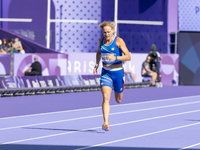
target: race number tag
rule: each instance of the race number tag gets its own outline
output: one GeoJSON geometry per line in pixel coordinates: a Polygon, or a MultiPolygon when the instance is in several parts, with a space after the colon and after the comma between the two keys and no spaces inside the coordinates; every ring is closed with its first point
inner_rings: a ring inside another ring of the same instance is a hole
{"type": "Polygon", "coordinates": [[[113,63],[115,61],[109,61],[107,58],[108,55],[111,54],[114,56],[116,55],[113,53],[101,53],[102,61],[104,63],[113,63]]]}

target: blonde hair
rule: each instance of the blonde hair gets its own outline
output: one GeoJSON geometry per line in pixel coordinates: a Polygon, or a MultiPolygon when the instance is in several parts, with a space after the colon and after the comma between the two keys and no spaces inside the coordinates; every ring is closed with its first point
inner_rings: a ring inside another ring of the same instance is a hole
{"type": "Polygon", "coordinates": [[[113,31],[115,27],[115,23],[110,21],[105,21],[99,25],[99,26],[102,31],[105,26],[110,26],[113,31]]]}

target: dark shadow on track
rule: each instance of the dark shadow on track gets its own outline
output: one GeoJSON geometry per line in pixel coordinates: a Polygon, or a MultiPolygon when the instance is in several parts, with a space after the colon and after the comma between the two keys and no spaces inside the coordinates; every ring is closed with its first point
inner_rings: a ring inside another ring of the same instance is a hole
{"type": "Polygon", "coordinates": [[[190,119],[186,119],[186,121],[188,121],[199,122],[200,120],[190,119]]]}
{"type": "Polygon", "coordinates": [[[69,129],[62,129],[48,128],[39,128],[27,127],[22,128],[25,129],[30,129],[43,130],[59,131],[72,132],[72,131],[77,132],[82,132],[95,133],[100,133],[104,134],[106,132],[101,132],[94,130],[83,130],[69,129]]]}
{"type": "MultiPolygon", "coordinates": [[[[0,149],[3,150],[72,150],[80,148],[82,148],[85,146],[61,146],[45,145],[20,145],[14,144],[12,145],[0,145],[0,149]]],[[[89,148],[89,150],[179,150],[176,148],[177,149],[169,148],[145,148],[129,147],[92,147],[94,148],[89,148]]],[[[196,150],[194,149],[186,149],[189,150],[196,150]]]]}

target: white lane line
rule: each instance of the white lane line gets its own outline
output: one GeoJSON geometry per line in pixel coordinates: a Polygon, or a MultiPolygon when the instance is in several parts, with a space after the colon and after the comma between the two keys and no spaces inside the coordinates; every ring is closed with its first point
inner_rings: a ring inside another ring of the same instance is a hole
{"type": "MultiPolygon", "coordinates": [[[[61,111],[52,112],[44,113],[35,114],[27,115],[16,116],[8,117],[0,118],[0,120],[17,118],[30,117],[36,116],[49,115],[54,114],[65,113],[72,112],[81,111],[90,110],[97,109],[101,109],[101,107],[94,107],[90,108],[76,109],[73,110],[61,111]]],[[[197,96],[192,96],[180,97],[174,98],[164,99],[160,99],[148,101],[141,102],[131,103],[113,105],[109,106],[111,107],[120,107],[128,105],[135,105],[140,104],[151,103],[160,102],[167,101],[180,100],[178,99],[193,98],[200,97],[200,95],[195,95],[197,96]]]]}
{"type": "MultiPolygon", "coordinates": [[[[12,127],[0,128],[0,131],[5,130],[20,128],[33,126],[42,125],[49,124],[58,123],[70,121],[74,121],[84,119],[88,119],[98,117],[102,117],[102,114],[98,115],[96,115],[84,117],[75,118],[62,120],[47,122],[33,124],[25,125],[16,126],[12,127]]],[[[187,105],[200,103],[200,101],[196,101],[194,102],[184,103],[180,104],[170,105],[155,107],[150,108],[142,109],[127,111],[112,113],[110,113],[110,117],[112,115],[116,115],[128,113],[140,112],[145,111],[160,109],[174,107],[187,105]]]]}
{"type": "MultiPolygon", "coordinates": [[[[167,115],[160,116],[149,118],[137,120],[126,122],[116,124],[110,125],[110,127],[115,126],[123,125],[128,124],[141,122],[146,121],[158,119],[169,117],[181,115],[186,114],[200,112],[200,108],[199,110],[190,111],[179,113],[167,115]]],[[[61,135],[65,135],[73,133],[80,132],[80,131],[71,131],[73,132],[69,132],[65,133],[67,132],[57,134],[53,134],[44,136],[37,137],[26,139],[13,141],[2,143],[0,145],[10,144],[22,142],[34,140],[45,138],[57,136],[61,135]]],[[[102,127],[96,127],[87,129],[80,130],[83,131],[92,130],[96,129],[100,129],[102,127]]]]}
{"type": "Polygon", "coordinates": [[[183,150],[194,147],[200,145],[200,143],[196,143],[198,144],[194,144],[180,149],[178,150],[183,150]]]}
{"type": "Polygon", "coordinates": [[[112,141],[103,143],[90,146],[76,149],[74,150],[80,150],[87,149],[91,148],[105,145],[114,143],[128,140],[138,138],[147,136],[161,133],[165,132],[179,129],[193,126],[198,125],[200,124],[200,121],[199,123],[195,123],[182,126],[180,126],[176,127],[163,130],[158,131],[145,134],[143,134],[139,135],[126,138],[112,141]]]}

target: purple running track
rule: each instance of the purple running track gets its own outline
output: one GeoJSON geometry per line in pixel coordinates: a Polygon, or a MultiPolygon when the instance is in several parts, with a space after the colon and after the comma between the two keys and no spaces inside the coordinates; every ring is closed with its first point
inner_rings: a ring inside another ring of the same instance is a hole
{"type": "MultiPolygon", "coordinates": [[[[200,124],[200,95],[193,89],[200,90],[196,87],[180,87],[179,91],[173,86],[171,91],[166,87],[164,88],[133,89],[126,90],[126,94],[124,96],[123,103],[119,105],[115,103],[113,98],[111,101],[111,110],[109,119],[110,127],[110,132],[101,131],[101,126],[103,123],[101,108],[101,100],[99,97],[99,105],[96,103],[90,104],[94,106],[87,105],[77,107],[77,109],[73,109],[70,107],[60,112],[44,111],[46,114],[37,114],[24,116],[20,116],[4,118],[0,118],[0,135],[5,135],[0,137],[0,149],[12,150],[19,149],[49,150],[80,149],[101,149],[105,150],[110,149],[116,150],[121,149],[144,150],[177,150],[182,148],[195,150],[200,149],[200,136],[199,132],[200,124]],[[128,96],[127,93],[132,91],[136,92],[135,96],[128,96]],[[140,100],[137,101],[138,96],[140,89],[141,91],[140,100]],[[155,92],[158,92],[157,96],[153,97],[155,92]],[[150,90],[153,94],[153,95],[150,94],[150,90]],[[143,93],[149,93],[149,95],[143,93]]],[[[97,92],[92,92],[91,95],[95,94],[101,96],[101,93],[97,92]]],[[[88,93],[76,93],[71,95],[86,94],[88,93]]],[[[68,95],[66,94],[56,95],[59,96],[68,95]]],[[[74,96],[74,100],[76,100],[77,96],[74,96]]],[[[81,100],[86,100],[82,96],[81,100]]]]}
{"type": "MultiPolygon", "coordinates": [[[[21,97],[8,97],[0,98],[0,107],[1,105],[0,114],[0,118],[5,117],[34,114],[41,113],[69,110],[87,108],[93,107],[97,107],[101,106],[102,100],[102,95],[100,91],[95,92],[90,92],[72,93],[48,95],[27,96],[21,97]]],[[[129,89],[125,89],[122,104],[130,103],[147,101],[152,100],[157,100],[171,98],[189,96],[195,95],[199,95],[200,86],[176,86],[174,87],[170,86],[166,86],[162,88],[147,88],[129,89]]],[[[111,105],[116,104],[113,93],[112,91],[111,100],[111,105]]]]}

